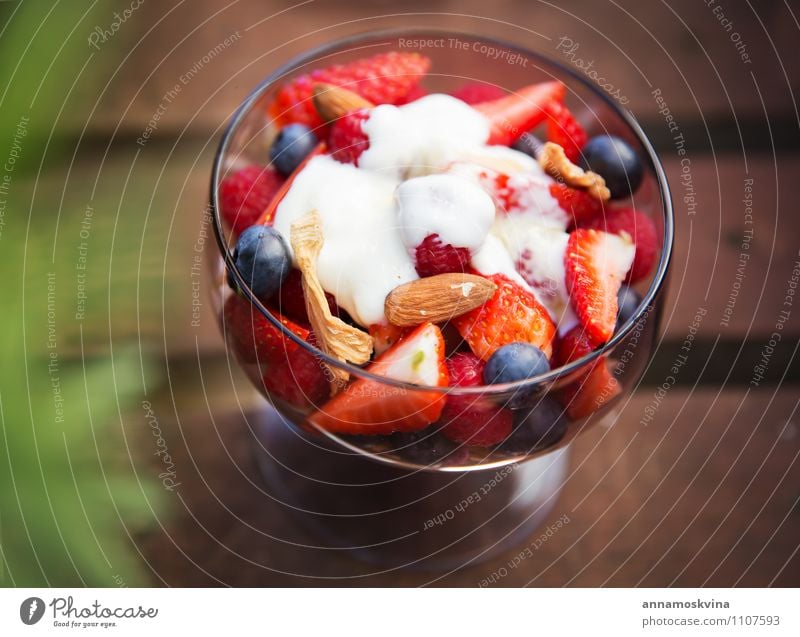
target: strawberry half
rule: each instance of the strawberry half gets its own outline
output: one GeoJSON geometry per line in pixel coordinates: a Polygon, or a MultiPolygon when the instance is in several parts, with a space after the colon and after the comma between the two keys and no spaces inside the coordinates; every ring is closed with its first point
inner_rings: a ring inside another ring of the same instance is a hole
{"type": "Polygon", "coordinates": [[[554,103],[549,112],[550,118],[547,125],[547,135],[548,141],[558,144],[564,149],[565,154],[570,161],[577,164],[580,159],[582,149],[588,140],[587,133],[568,108],[561,103],[554,103]]]}
{"type": "Polygon", "coordinates": [[[598,345],[610,340],[615,328],[618,308],[617,293],[633,261],[635,250],[633,243],[627,238],[592,229],[577,229],[570,234],[564,259],[565,265],[565,279],[572,305],[591,342],[598,345]]]}
{"type": "Polygon", "coordinates": [[[324,83],[346,88],[375,104],[400,104],[415,89],[430,67],[430,59],[415,52],[388,52],[348,63],[315,70],[294,79],[282,87],[268,109],[269,115],[281,124],[304,123],[312,129],[324,124],[313,104],[313,88],[315,84],[324,83]]]}
{"type": "Polygon", "coordinates": [[[491,131],[488,143],[496,145],[510,145],[525,133],[544,121],[547,116],[548,109],[553,108],[553,104],[563,102],[565,86],[560,81],[550,81],[524,87],[513,93],[495,100],[474,105],[475,109],[482,113],[490,122],[491,131]]]}
{"type": "MultiPolygon", "coordinates": [[[[245,362],[269,365],[276,361],[282,361],[289,353],[301,348],[298,344],[283,335],[261,312],[246,299],[236,294],[232,294],[225,303],[223,317],[225,331],[230,334],[232,344],[237,352],[245,362]]],[[[277,312],[272,313],[286,327],[303,340],[309,340],[309,330],[294,323],[277,312]]]]}
{"type": "Polygon", "coordinates": [[[556,328],[547,311],[532,294],[502,274],[495,274],[485,277],[497,285],[497,290],[491,299],[479,307],[453,319],[453,323],[476,355],[485,361],[501,346],[517,341],[530,343],[540,348],[549,358],[552,351],[552,342],[556,328]]]}
{"type": "MultiPolygon", "coordinates": [[[[368,379],[357,379],[308,418],[310,423],[331,432],[364,435],[388,434],[399,431],[404,432],[420,430],[439,419],[445,403],[446,394],[440,392],[399,388],[368,379]]],[[[445,346],[441,331],[433,323],[425,323],[394,345],[367,367],[367,371],[377,375],[419,385],[445,387],[449,381],[445,358],[445,346]]]]}
{"type": "Polygon", "coordinates": [[[373,347],[377,355],[381,355],[412,331],[411,329],[397,326],[390,324],[373,324],[368,327],[368,331],[373,340],[373,347]]]}
{"type": "MultiPolygon", "coordinates": [[[[609,368],[605,358],[601,358],[591,364],[585,373],[562,389],[559,393],[559,399],[565,407],[569,418],[576,419],[587,417],[621,393],[621,387],[609,368]]],[[[560,340],[554,356],[558,365],[564,365],[579,359],[593,351],[594,347],[581,326],[576,326],[560,340]]]]}

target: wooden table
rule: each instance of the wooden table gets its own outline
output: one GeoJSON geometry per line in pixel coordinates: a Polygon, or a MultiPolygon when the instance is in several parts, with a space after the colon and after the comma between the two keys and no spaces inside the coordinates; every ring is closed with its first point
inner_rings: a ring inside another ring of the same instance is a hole
{"type": "MultiPolygon", "coordinates": [[[[800,585],[800,429],[797,346],[800,329],[800,307],[794,307],[758,388],[749,383],[775,326],[798,253],[797,206],[800,199],[797,111],[788,87],[800,85],[800,59],[794,55],[797,21],[780,2],[760,4],[757,17],[742,3],[728,3],[723,10],[746,46],[747,63],[712,9],[691,0],[611,3],[574,2],[567,8],[542,2],[404,2],[405,17],[374,17],[399,12],[395,2],[345,3],[320,0],[281,13],[288,3],[241,2],[225,7],[206,1],[144,4],[122,35],[131,54],[104,94],[88,135],[102,146],[113,132],[115,140],[101,186],[111,192],[127,183],[128,199],[139,197],[151,216],[138,230],[148,239],[141,275],[166,278],[166,299],[145,299],[136,315],[140,342],[161,360],[170,380],[150,390],[182,482],[159,529],[138,538],[155,583],[178,586],[432,585],[473,586],[508,563],[516,550],[482,565],[436,574],[407,571],[383,573],[337,552],[298,547],[314,543],[283,509],[264,496],[252,457],[246,420],[259,403],[239,373],[229,369],[213,317],[205,305],[200,328],[190,328],[191,256],[197,243],[212,154],[225,120],[246,91],[273,65],[312,45],[367,28],[404,25],[445,25],[517,40],[558,57],[557,40],[564,35],[579,43],[581,53],[630,96],[630,107],[659,147],[675,194],[677,234],[663,339],[644,382],[611,428],[596,428],[575,441],[570,474],[551,518],[566,514],[571,521],[498,584],[504,586],[734,586],[800,585]],[[708,310],[689,363],[647,427],[639,422],[699,307],[708,310]],[[660,89],[686,136],[697,199],[696,213],[689,216],[681,180],[682,167],[651,92],[660,89]],[[221,41],[237,32],[241,36],[203,67],[167,111],[145,148],[134,143],[168,89],[221,41]],[[744,179],[753,179],[755,239],[730,321],[722,322],[735,280],[745,219],[744,179]]],[[[114,335],[133,331],[131,313],[118,312],[111,321],[114,335]]],[[[81,169],[91,176],[100,166],[86,156],[81,169]]],[[[87,338],[86,349],[104,350],[104,340],[87,338]]]]}

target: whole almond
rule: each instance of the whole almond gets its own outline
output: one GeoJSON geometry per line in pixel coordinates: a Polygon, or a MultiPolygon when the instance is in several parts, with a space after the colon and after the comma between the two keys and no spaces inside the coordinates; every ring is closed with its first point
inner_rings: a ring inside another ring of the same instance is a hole
{"type": "Polygon", "coordinates": [[[460,273],[449,273],[423,278],[398,286],[387,295],[383,309],[389,322],[401,327],[418,325],[428,321],[435,323],[443,322],[467,312],[483,304],[492,297],[496,289],[496,285],[483,277],[460,273]]]}
{"type": "Polygon", "coordinates": [[[320,117],[327,122],[335,121],[348,113],[356,110],[373,108],[374,104],[352,91],[326,83],[318,83],[313,86],[313,103],[320,117]]]}

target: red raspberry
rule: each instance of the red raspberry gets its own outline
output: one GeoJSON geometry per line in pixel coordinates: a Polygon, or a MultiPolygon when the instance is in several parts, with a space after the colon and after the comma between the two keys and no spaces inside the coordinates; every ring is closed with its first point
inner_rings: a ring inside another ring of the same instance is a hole
{"type": "Polygon", "coordinates": [[[220,185],[219,193],[222,217],[231,227],[236,234],[257,223],[263,213],[277,193],[285,179],[272,169],[253,165],[241,169],[223,179],[220,185]]]}
{"type": "Polygon", "coordinates": [[[329,138],[329,147],[331,155],[340,162],[358,165],[358,158],[369,146],[369,139],[362,129],[362,125],[369,117],[369,110],[360,110],[348,113],[334,122],[331,127],[329,138]]]}
{"type": "Polygon", "coordinates": [[[563,148],[567,157],[574,163],[578,163],[581,155],[581,151],[588,139],[588,135],[568,108],[561,103],[555,102],[549,107],[549,117],[547,127],[547,135],[548,141],[558,144],[563,148]]]}
{"type": "Polygon", "coordinates": [[[299,76],[280,89],[275,100],[269,107],[269,114],[281,124],[302,123],[314,128],[323,124],[313,105],[312,97],[314,84],[325,83],[346,88],[358,94],[374,104],[400,104],[418,84],[429,68],[431,62],[428,58],[413,52],[387,52],[341,65],[336,65],[299,76]]]}
{"type": "Polygon", "coordinates": [[[452,93],[453,96],[471,105],[494,100],[505,96],[506,92],[500,88],[491,84],[476,81],[465,84],[452,93]]]}
{"type": "Polygon", "coordinates": [[[632,208],[606,210],[605,216],[596,217],[588,221],[584,226],[605,231],[614,234],[620,234],[625,231],[634,242],[636,249],[633,263],[626,280],[630,283],[635,283],[648,275],[657,259],[658,249],[658,240],[656,227],[650,217],[632,208]]]}
{"type": "MultiPolygon", "coordinates": [[[[278,312],[288,318],[302,325],[309,326],[309,320],[305,304],[305,298],[302,286],[302,275],[300,271],[293,268],[279,289],[276,298],[271,301],[277,308],[278,312]]],[[[339,316],[343,313],[338,306],[333,295],[326,293],[326,297],[331,313],[335,316],[339,316]]]]}
{"type": "MultiPolygon", "coordinates": [[[[449,395],[440,419],[443,435],[456,442],[479,446],[492,446],[501,442],[511,434],[513,417],[510,411],[492,404],[487,398],[477,395],[462,396],[449,395]]],[[[481,386],[484,362],[472,353],[458,353],[446,360],[451,386],[468,387],[481,386]]]]}
{"type": "Polygon", "coordinates": [[[554,183],[550,185],[550,193],[557,201],[560,207],[572,216],[574,226],[582,225],[588,222],[592,219],[601,218],[604,208],[602,202],[594,197],[585,192],[569,187],[562,183],[554,183]]]}
{"type": "Polygon", "coordinates": [[[449,244],[442,244],[438,234],[430,234],[416,248],[415,255],[416,271],[421,278],[451,272],[465,272],[472,256],[468,248],[460,247],[455,247],[449,244]]]}

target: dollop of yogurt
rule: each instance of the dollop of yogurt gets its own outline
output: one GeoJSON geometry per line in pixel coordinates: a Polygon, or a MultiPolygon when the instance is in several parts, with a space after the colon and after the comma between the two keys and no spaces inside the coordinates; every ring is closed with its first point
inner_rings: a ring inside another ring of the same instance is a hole
{"type": "Polygon", "coordinates": [[[315,209],[321,218],[324,241],[317,263],[317,271],[322,287],[335,296],[338,305],[346,310],[355,321],[364,326],[385,322],[384,303],[386,295],[397,286],[418,278],[413,262],[397,229],[394,193],[398,183],[396,179],[357,168],[353,165],[341,163],[329,156],[318,156],[313,158],[297,176],[288,192],[277,208],[274,226],[289,242],[291,223],[315,209]]]}
{"type": "Polygon", "coordinates": [[[485,147],[490,131],[488,120],[480,113],[462,101],[448,95],[432,94],[400,107],[389,105],[379,105],[373,109],[361,128],[369,136],[370,146],[359,158],[359,167],[398,177],[430,174],[441,170],[450,162],[469,152],[485,147]]]}
{"type": "Polygon", "coordinates": [[[442,243],[467,248],[473,253],[481,247],[493,223],[495,215],[495,205],[486,191],[476,184],[449,174],[433,174],[406,180],[397,187],[396,198],[398,224],[404,243],[410,251],[417,247],[428,235],[438,234],[442,243]]]}

